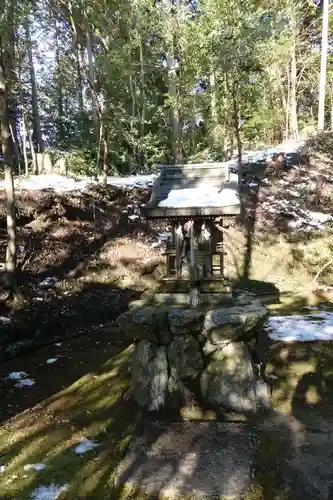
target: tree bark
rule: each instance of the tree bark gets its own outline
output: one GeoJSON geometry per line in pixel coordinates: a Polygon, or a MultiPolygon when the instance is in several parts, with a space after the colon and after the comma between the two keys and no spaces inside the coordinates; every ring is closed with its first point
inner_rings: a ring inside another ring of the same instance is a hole
{"type": "Polygon", "coordinates": [[[58,75],[57,89],[58,97],[58,140],[61,147],[65,140],[66,132],[65,134],[64,117],[63,92],[61,64],[60,57],[60,53],[58,39],[59,35],[60,35],[57,21],[56,18],[54,22],[55,28],[55,50],[56,68],[58,75]]]}
{"type": "Polygon", "coordinates": [[[181,164],[183,161],[183,157],[181,145],[181,136],[180,125],[178,108],[177,89],[177,80],[175,64],[174,56],[173,51],[167,55],[168,86],[169,88],[169,97],[171,102],[170,111],[171,118],[172,136],[172,150],[173,160],[175,164],[181,164]]]}
{"type": "Polygon", "coordinates": [[[72,30],[73,44],[72,42],[73,47],[73,51],[75,55],[76,66],[77,76],[77,80],[78,90],[77,88],[78,96],[78,104],[80,113],[83,114],[84,110],[83,90],[82,69],[81,70],[80,52],[79,39],[76,25],[73,14],[71,1],[68,1],[67,8],[72,30]]]}
{"type": "Polygon", "coordinates": [[[91,104],[93,119],[95,127],[95,133],[97,142],[99,142],[100,130],[99,117],[98,106],[99,108],[97,97],[95,85],[95,79],[93,57],[93,52],[90,32],[88,20],[86,13],[84,13],[85,25],[86,46],[88,57],[88,76],[91,95],[91,104]]]}
{"type": "Polygon", "coordinates": [[[214,68],[212,68],[210,74],[210,84],[211,104],[211,118],[213,126],[214,128],[218,123],[217,102],[216,95],[216,78],[214,68]]]}
{"type": "Polygon", "coordinates": [[[109,167],[108,160],[108,143],[106,129],[105,124],[103,127],[103,175],[103,182],[104,186],[107,186],[108,171],[109,167]]]}
{"type": "Polygon", "coordinates": [[[31,131],[29,131],[29,144],[31,153],[32,161],[32,168],[34,175],[37,175],[39,173],[38,168],[38,164],[34,146],[33,137],[33,132],[31,131]]]}
{"type": "Polygon", "coordinates": [[[290,101],[290,132],[293,139],[298,139],[298,126],[297,103],[297,66],[296,53],[297,31],[297,23],[296,14],[292,6],[291,14],[292,36],[292,41],[291,64],[291,78],[290,101]]]}
{"type": "Polygon", "coordinates": [[[327,57],[328,47],[328,19],[329,9],[328,0],[324,0],[323,5],[323,12],[322,35],[321,58],[321,65],[319,87],[319,97],[318,120],[318,130],[324,130],[325,114],[325,102],[326,80],[327,57]]]}
{"type": "Polygon", "coordinates": [[[13,158],[11,152],[12,149],[10,145],[12,139],[10,129],[8,105],[8,87],[6,75],[5,60],[8,59],[9,53],[5,58],[3,47],[0,47],[2,53],[0,55],[0,116],[1,128],[0,133],[5,175],[5,186],[7,210],[7,245],[5,265],[7,285],[12,292],[15,282],[16,260],[16,220],[15,197],[13,174],[13,158]]]}
{"type": "Polygon", "coordinates": [[[31,89],[31,98],[33,121],[33,137],[34,141],[37,146],[37,151],[40,152],[43,150],[43,146],[41,130],[40,118],[38,104],[38,97],[35,72],[33,59],[32,44],[31,40],[29,23],[27,22],[25,25],[25,32],[28,48],[28,56],[30,77],[31,89]]]}
{"type": "Polygon", "coordinates": [[[239,179],[240,183],[242,179],[242,143],[240,133],[240,120],[238,100],[238,82],[233,82],[232,95],[233,107],[233,111],[234,127],[237,147],[238,167],[239,179]]]}

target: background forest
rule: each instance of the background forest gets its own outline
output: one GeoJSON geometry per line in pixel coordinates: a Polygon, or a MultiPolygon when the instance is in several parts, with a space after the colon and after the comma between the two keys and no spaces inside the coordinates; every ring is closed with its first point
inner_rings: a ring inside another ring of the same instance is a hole
{"type": "MultiPolygon", "coordinates": [[[[279,143],[286,138],[298,138],[300,132],[313,131],[317,122],[323,2],[308,0],[257,1],[253,0],[156,1],[150,0],[121,1],[111,0],[30,0],[20,1],[8,0],[3,3],[1,18],[1,51],[7,77],[9,99],[8,103],[13,152],[22,171],[37,170],[34,153],[47,150],[57,158],[66,153],[68,166],[74,172],[94,175],[103,171],[125,173],[150,170],[155,164],[174,161],[225,160],[237,148],[279,143]]],[[[332,56],[328,55],[326,123],[332,122],[333,85],[332,56]]]]}

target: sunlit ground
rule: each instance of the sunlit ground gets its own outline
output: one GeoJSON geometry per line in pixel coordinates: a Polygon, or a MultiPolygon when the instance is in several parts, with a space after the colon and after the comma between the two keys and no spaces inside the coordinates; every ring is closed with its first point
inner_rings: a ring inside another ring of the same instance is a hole
{"type": "MultiPolygon", "coordinates": [[[[117,465],[123,457],[139,417],[138,409],[123,397],[128,388],[131,348],[112,338],[110,331],[98,335],[75,339],[44,348],[31,355],[16,359],[3,365],[0,370],[1,398],[5,405],[4,410],[1,414],[0,437],[0,499],[43,499],[38,495],[43,487],[59,491],[63,488],[60,499],[90,498],[94,499],[145,498],[141,493],[134,493],[127,490],[121,492],[114,487],[114,476],[117,465]],[[16,381],[5,379],[9,373],[24,370],[33,381],[35,385],[20,388],[15,387],[16,381]],[[48,363],[47,359],[57,359],[52,363],[48,363]],[[82,437],[90,441],[81,442],[82,437]]],[[[268,372],[278,377],[273,383],[272,402],[274,408],[285,415],[289,422],[296,420],[303,429],[331,429],[333,420],[333,350],[330,342],[300,343],[277,343],[270,347],[268,355],[268,372]]],[[[282,473],[286,450],[286,444],[280,430],[272,434],[262,434],[262,443],[257,458],[262,464],[257,477],[258,487],[249,498],[257,500],[289,497],[275,495],[281,490],[282,473]]]]}
{"type": "MultiPolygon", "coordinates": [[[[127,387],[129,378],[128,365],[131,349],[108,347],[109,360],[68,386],[39,403],[36,407],[27,410],[4,422],[0,430],[0,498],[9,498],[22,499],[31,498],[36,489],[42,486],[66,487],[59,498],[65,499],[84,498],[118,498],[113,486],[113,471],[123,454],[135,426],[136,412],[130,403],[123,401],[122,397],[127,387]],[[83,453],[78,454],[74,451],[82,438],[92,440],[97,446],[89,451],[83,449],[83,453]],[[43,469],[36,471],[31,467],[35,464],[43,464],[36,467],[43,469]]],[[[21,397],[22,391],[34,393],[40,384],[47,386],[48,381],[39,377],[38,368],[34,374],[35,383],[34,387],[16,388],[17,398],[21,397]]],[[[54,371],[48,376],[64,378],[60,373],[61,368],[54,363],[54,371]]],[[[74,363],[79,362],[80,353],[71,360],[74,371],[74,363]]]]}

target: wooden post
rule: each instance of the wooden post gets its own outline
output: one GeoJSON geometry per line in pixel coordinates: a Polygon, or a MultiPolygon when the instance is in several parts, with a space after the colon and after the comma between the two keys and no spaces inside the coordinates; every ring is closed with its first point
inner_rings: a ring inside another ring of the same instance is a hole
{"type": "Polygon", "coordinates": [[[175,261],[176,271],[176,275],[177,279],[180,279],[182,274],[182,254],[184,238],[183,235],[182,224],[178,221],[174,230],[174,236],[175,244],[176,256],[175,261]]]}
{"type": "MultiPolygon", "coordinates": [[[[218,262],[219,260],[218,266],[213,266],[214,275],[220,277],[221,279],[224,278],[224,251],[223,236],[223,232],[218,230],[214,223],[212,226],[212,256],[218,256],[218,262]]],[[[222,225],[223,223],[222,219],[220,219],[219,224],[222,225]]]]}
{"type": "MultiPolygon", "coordinates": [[[[219,252],[220,268],[220,276],[224,279],[224,239],[223,232],[220,232],[219,252]]],[[[223,227],[223,222],[221,219],[221,221],[223,227]]]]}

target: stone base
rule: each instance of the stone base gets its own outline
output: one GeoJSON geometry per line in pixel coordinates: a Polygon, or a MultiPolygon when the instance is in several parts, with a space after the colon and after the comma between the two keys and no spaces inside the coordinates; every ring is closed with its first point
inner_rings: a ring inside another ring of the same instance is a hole
{"type": "MultiPolygon", "coordinates": [[[[154,306],[158,307],[162,305],[188,307],[189,293],[181,292],[174,292],[166,293],[159,292],[157,293],[148,293],[143,295],[141,299],[131,302],[129,308],[148,306],[154,306]]],[[[227,292],[220,293],[215,293],[204,292],[200,293],[200,301],[203,306],[214,305],[232,305],[233,299],[231,292],[227,292]]]]}
{"type": "Polygon", "coordinates": [[[124,487],[144,492],[151,498],[160,497],[174,500],[188,496],[193,499],[218,498],[233,500],[238,500],[249,491],[251,484],[251,465],[252,451],[250,446],[249,429],[246,424],[210,422],[180,422],[164,425],[158,422],[152,423],[145,421],[144,426],[132,440],[127,455],[116,472],[116,483],[119,488],[124,487]]]}
{"type": "MultiPolygon", "coordinates": [[[[178,281],[175,276],[166,275],[160,281],[159,290],[163,293],[186,293],[191,286],[192,282],[190,279],[178,279],[178,281]]],[[[217,276],[218,277],[205,278],[201,279],[198,285],[201,292],[204,293],[230,293],[230,285],[225,281],[223,277],[217,276]]]]}
{"type": "Polygon", "coordinates": [[[174,407],[174,403],[195,400],[206,404],[215,409],[220,406],[222,410],[228,410],[241,413],[254,413],[268,406],[268,392],[255,364],[249,344],[256,336],[256,329],[266,317],[267,311],[260,302],[241,295],[233,304],[202,304],[198,308],[176,305],[141,305],[137,304],[118,318],[118,324],[125,335],[136,343],[132,364],[132,380],[129,393],[140,407],[152,411],[160,410],[170,404],[174,407]]]}

